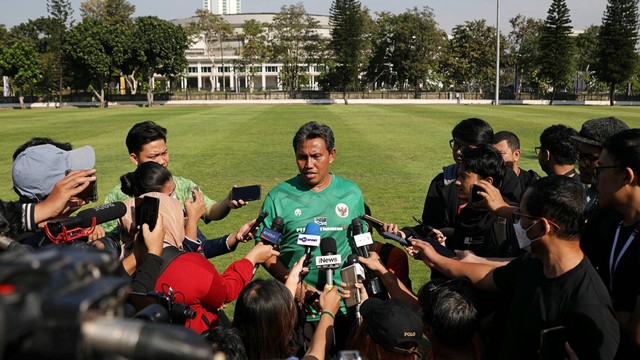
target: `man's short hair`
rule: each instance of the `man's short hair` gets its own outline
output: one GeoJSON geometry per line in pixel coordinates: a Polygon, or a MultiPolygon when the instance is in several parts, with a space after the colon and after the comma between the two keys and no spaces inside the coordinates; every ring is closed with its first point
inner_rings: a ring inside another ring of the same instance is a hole
{"type": "Polygon", "coordinates": [[[329,152],[334,149],[335,142],[333,132],[329,126],[325,124],[320,124],[314,121],[312,121],[305,124],[299,128],[293,139],[293,144],[294,152],[296,152],[298,145],[305,141],[317,138],[321,138],[325,140],[326,145],[329,152]]]}
{"type": "Polygon", "coordinates": [[[520,141],[516,134],[512,132],[508,131],[500,131],[496,133],[495,132],[493,144],[497,144],[502,141],[506,141],[508,146],[511,151],[519,150],[521,145],[520,146],[520,141]]]}
{"type": "Polygon", "coordinates": [[[152,121],[146,121],[135,124],[129,131],[126,138],[126,145],[130,154],[139,154],[144,146],[145,145],[157,140],[164,140],[166,143],[167,129],[159,125],[152,121]]]}
{"type": "Polygon", "coordinates": [[[471,147],[467,146],[463,148],[462,159],[462,170],[473,172],[483,179],[488,177],[492,177],[494,186],[499,187],[506,173],[506,167],[502,156],[498,150],[493,145],[485,144],[480,144],[475,147],[471,147]]]}
{"type": "Polygon", "coordinates": [[[585,215],[586,197],[584,187],[573,178],[562,176],[549,176],[538,179],[531,184],[529,194],[526,200],[526,210],[529,215],[546,218],[552,221],[559,226],[558,235],[563,238],[572,239],[579,239],[585,225],[585,215]]]}
{"type": "Polygon", "coordinates": [[[636,174],[640,174],[640,129],[634,128],[619,132],[608,138],[603,144],[603,149],[606,149],[613,158],[615,165],[631,168],[636,174]]]}
{"type": "Polygon", "coordinates": [[[578,160],[579,154],[577,141],[573,138],[579,134],[575,129],[560,124],[551,126],[545,129],[540,136],[540,140],[541,148],[549,151],[556,162],[561,165],[574,165],[578,160]]]}
{"type": "Polygon", "coordinates": [[[478,118],[469,118],[461,121],[453,128],[452,133],[453,138],[462,140],[467,143],[476,145],[479,144],[494,144],[494,133],[490,124],[483,120],[478,118]]]}
{"type": "Polygon", "coordinates": [[[471,344],[474,334],[478,332],[480,327],[480,317],[475,305],[476,299],[475,293],[468,281],[463,279],[435,279],[426,284],[418,291],[418,299],[421,306],[421,313],[423,324],[430,326],[434,336],[440,344],[450,348],[462,347],[471,344]]]}

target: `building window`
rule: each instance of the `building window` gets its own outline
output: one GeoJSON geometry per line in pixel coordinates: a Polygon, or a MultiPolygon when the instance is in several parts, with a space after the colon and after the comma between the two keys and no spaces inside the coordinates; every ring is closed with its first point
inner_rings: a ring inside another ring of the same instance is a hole
{"type": "Polygon", "coordinates": [[[196,67],[188,67],[188,73],[196,73],[198,72],[198,68],[196,67]]]}
{"type": "Polygon", "coordinates": [[[218,72],[220,73],[224,72],[227,73],[231,72],[231,71],[229,66],[225,66],[223,72],[223,67],[218,67],[218,72]]]}
{"type": "Polygon", "coordinates": [[[211,69],[213,69],[209,66],[205,66],[201,67],[201,72],[204,73],[211,73],[211,69]]]}
{"type": "Polygon", "coordinates": [[[272,73],[277,73],[278,71],[278,67],[276,66],[266,66],[265,68],[265,72],[272,73]]]}

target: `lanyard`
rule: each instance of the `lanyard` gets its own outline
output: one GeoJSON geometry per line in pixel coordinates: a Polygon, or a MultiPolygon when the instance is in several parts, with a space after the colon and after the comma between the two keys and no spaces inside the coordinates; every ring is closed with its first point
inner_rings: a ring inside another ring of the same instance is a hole
{"type": "Polygon", "coordinates": [[[611,251],[609,264],[610,276],[610,290],[613,290],[613,277],[620,260],[637,235],[638,233],[638,226],[634,229],[632,233],[627,240],[614,262],[614,256],[618,241],[620,231],[622,227],[623,222],[621,221],[618,226],[616,232],[614,239],[613,245],[611,251]]]}

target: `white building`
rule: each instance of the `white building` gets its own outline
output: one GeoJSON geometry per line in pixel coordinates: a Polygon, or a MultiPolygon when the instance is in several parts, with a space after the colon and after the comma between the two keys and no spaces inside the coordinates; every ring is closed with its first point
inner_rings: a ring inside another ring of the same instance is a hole
{"type": "Polygon", "coordinates": [[[241,14],[241,0],[203,0],[203,9],[205,9],[212,13],[221,15],[232,14],[241,14]]]}
{"type": "MultiPolygon", "coordinates": [[[[223,83],[225,88],[235,91],[249,88],[249,73],[239,65],[241,58],[238,53],[242,45],[235,36],[222,43],[222,52],[216,51],[215,68],[205,50],[205,46],[202,41],[198,41],[189,48],[186,53],[188,64],[187,73],[179,87],[184,89],[188,88],[200,90],[221,90],[223,83]]],[[[282,64],[269,62],[254,64],[253,90],[283,90],[279,75],[282,64]]],[[[255,13],[251,14],[234,14],[221,16],[231,25],[235,34],[241,33],[243,24],[246,20],[253,19],[263,23],[271,23],[275,13],[255,13]]],[[[310,15],[320,24],[316,30],[322,38],[330,38],[329,16],[310,15]]],[[[318,90],[318,78],[320,71],[317,66],[313,65],[305,68],[309,80],[306,89],[313,90],[318,90]]],[[[185,26],[198,20],[194,17],[190,18],[180,19],[171,21],[179,25],[185,26]]]]}

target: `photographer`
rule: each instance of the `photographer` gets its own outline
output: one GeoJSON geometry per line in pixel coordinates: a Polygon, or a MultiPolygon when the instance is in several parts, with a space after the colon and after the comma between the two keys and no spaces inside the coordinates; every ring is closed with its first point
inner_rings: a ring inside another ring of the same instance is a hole
{"type": "MultiPolygon", "coordinates": [[[[66,219],[74,212],[91,201],[95,201],[95,154],[93,148],[87,146],[74,150],[65,150],[70,148],[69,144],[59,143],[47,138],[34,138],[18,148],[14,154],[14,161],[12,169],[13,189],[20,197],[20,202],[22,206],[22,229],[16,229],[15,209],[11,218],[12,229],[6,234],[19,241],[34,247],[39,247],[50,242],[41,229],[47,221],[66,219]]],[[[95,231],[87,238],[88,242],[100,239],[95,245],[101,248],[107,248],[115,252],[116,248],[110,239],[103,238],[104,233],[100,227],[96,227],[95,231]]]]}

